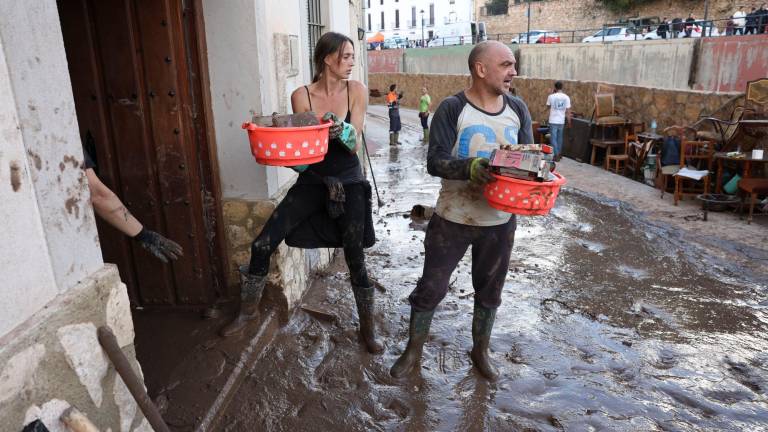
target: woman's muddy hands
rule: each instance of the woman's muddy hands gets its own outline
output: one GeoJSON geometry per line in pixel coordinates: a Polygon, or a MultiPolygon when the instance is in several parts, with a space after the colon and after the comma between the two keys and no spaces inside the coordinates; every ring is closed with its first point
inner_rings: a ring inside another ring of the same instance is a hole
{"type": "Polygon", "coordinates": [[[337,139],[349,152],[354,153],[356,146],[356,130],[354,126],[341,120],[333,112],[327,112],[322,119],[324,121],[332,121],[333,123],[329,130],[329,139],[332,140],[337,139]]]}

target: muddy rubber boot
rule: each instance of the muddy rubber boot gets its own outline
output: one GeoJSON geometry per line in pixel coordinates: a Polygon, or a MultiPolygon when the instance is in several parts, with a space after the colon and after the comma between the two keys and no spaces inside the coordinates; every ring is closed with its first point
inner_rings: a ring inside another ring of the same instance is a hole
{"type": "Polygon", "coordinates": [[[237,317],[220,331],[221,337],[228,337],[236,334],[240,332],[252,321],[258,317],[258,305],[266,283],[267,275],[253,275],[248,272],[248,265],[244,265],[239,268],[241,283],[241,303],[237,317]]]}
{"type": "Polygon", "coordinates": [[[374,354],[383,352],[383,345],[377,339],[375,333],[374,310],[374,287],[363,287],[353,285],[353,291],[357,308],[360,326],[360,335],[365,345],[368,352],[374,354]]]}
{"type": "Polygon", "coordinates": [[[424,135],[423,137],[423,141],[424,143],[428,143],[429,141],[429,128],[424,128],[423,131],[424,135]]]}
{"type": "Polygon", "coordinates": [[[392,132],[390,132],[389,135],[389,142],[390,146],[394,146],[395,144],[395,134],[392,132]]]}
{"type": "Polygon", "coordinates": [[[405,350],[392,367],[389,374],[395,378],[400,378],[412,372],[419,364],[422,356],[423,346],[427,339],[434,311],[422,312],[417,312],[412,309],[411,313],[409,329],[409,339],[405,350]]]}
{"type": "Polygon", "coordinates": [[[487,309],[475,303],[474,310],[472,327],[473,347],[471,353],[471,358],[474,366],[482,376],[494,382],[498,378],[499,374],[498,370],[490,359],[489,348],[490,338],[495,319],[496,309],[487,309]]]}
{"type": "Polygon", "coordinates": [[[399,132],[395,132],[394,135],[394,144],[398,145],[402,143],[399,140],[399,132]]]}

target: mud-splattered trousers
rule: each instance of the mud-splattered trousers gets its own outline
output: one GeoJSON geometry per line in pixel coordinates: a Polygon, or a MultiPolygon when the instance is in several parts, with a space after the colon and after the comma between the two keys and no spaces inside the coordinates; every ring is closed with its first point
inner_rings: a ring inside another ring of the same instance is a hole
{"type": "MultiPolygon", "coordinates": [[[[474,220],[474,225],[448,219],[449,209],[439,206],[447,186],[444,182],[436,212],[430,220],[425,237],[425,261],[422,277],[409,298],[413,310],[419,312],[432,311],[446,295],[451,275],[468,248],[472,246],[472,279],[475,292],[475,304],[488,309],[495,309],[501,304],[501,294],[507,272],[516,226],[515,216],[502,218],[491,211],[478,212],[466,211],[458,213],[474,220]],[[485,218],[482,223],[477,223],[477,215],[485,218]]],[[[471,139],[474,134],[485,135],[480,141],[496,145],[501,142],[499,136],[493,137],[492,132],[481,133],[492,120],[508,125],[506,118],[516,118],[520,124],[518,130],[510,130],[511,137],[504,137],[508,141],[524,144],[533,143],[530,113],[522,100],[505,95],[505,105],[499,113],[485,113],[471,106],[463,92],[443,100],[438,108],[433,119],[427,158],[427,168],[429,173],[447,180],[466,182],[470,179],[470,166],[475,154],[463,155],[461,150],[454,152],[457,145],[471,147],[471,139]],[[462,138],[459,133],[468,118],[477,118],[480,124],[470,128],[467,139],[462,138]],[[469,116],[464,110],[468,107],[484,114],[469,116]],[[509,115],[507,107],[515,113],[509,115]]],[[[487,207],[486,202],[478,203],[469,200],[461,201],[453,195],[446,195],[454,208],[464,205],[474,208],[481,205],[487,207]]]]}
{"type": "MultiPolygon", "coordinates": [[[[256,275],[265,275],[269,272],[270,257],[284,239],[303,222],[317,212],[325,212],[328,200],[328,190],[324,184],[295,184],[280,203],[270,217],[259,235],[252,244],[251,249],[250,273],[256,275]]],[[[352,284],[361,287],[371,287],[367,274],[363,249],[363,243],[366,202],[365,185],[360,183],[344,185],[345,196],[344,213],[334,220],[340,232],[346,261],[349,270],[352,284]]]]}
{"type": "Polygon", "coordinates": [[[415,311],[422,312],[434,310],[447,294],[450,277],[470,245],[472,249],[472,280],[475,293],[475,302],[488,309],[495,309],[500,305],[502,290],[506,276],[516,228],[516,220],[514,216],[506,224],[487,227],[472,226],[454,223],[434,214],[429,222],[424,243],[425,251],[425,259],[423,274],[416,287],[409,297],[410,304],[415,311]]]}

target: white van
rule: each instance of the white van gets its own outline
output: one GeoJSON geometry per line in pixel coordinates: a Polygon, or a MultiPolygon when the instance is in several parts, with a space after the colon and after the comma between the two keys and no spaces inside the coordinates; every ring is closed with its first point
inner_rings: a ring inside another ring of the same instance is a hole
{"type": "Polygon", "coordinates": [[[484,22],[474,22],[466,21],[464,22],[457,22],[447,23],[435,29],[433,38],[428,44],[429,47],[442,46],[472,44],[487,40],[486,26],[484,22]]]}

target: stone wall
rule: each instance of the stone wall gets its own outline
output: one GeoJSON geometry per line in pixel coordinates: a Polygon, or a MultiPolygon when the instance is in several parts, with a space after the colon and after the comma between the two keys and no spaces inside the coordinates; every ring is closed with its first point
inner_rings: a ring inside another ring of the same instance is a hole
{"type": "MultiPolygon", "coordinates": [[[[546,0],[531,2],[531,29],[561,30],[584,29],[600,29],[604,24],[615,23],[621,18],[654,16],[671,18],[678,17],[685,18],[692,12],[696,18],[703,18],[705,1],[696,0],[660,0],[642,5],[629,11],[619,14],[606,10],[598,0],[546,0]]],[[[483,15],[484,0],[476,1],[478,21],[486,21],[488,34],[525,32],[527,28],[527,19],[526,12],[528,4],[524,2],[517,4],[511,0],[507,15],[487,16],[483,15]]],[[[709,0],[709,19],[720,19],[730,17],[740,4],[746,13],[753,7],[759,8],[765,0],[709,0]]],[[[724,21],[716,24],[721,30],[725,28],[724,21]]],[[[570,37],[565,33],[561,33],[561,37],[570,37]]]]}
{"type": "Polygon", "coordinates": [[[128,432],[150,432],[150,428],[122,380],[116,373],[97,340],[97,328],[106,324],[112,329],[120,346],[138,375],[142,376],[139,364],[135,357],[134,333],[126,287],[120,281],[117,269],[114,265],[107,265],[74,287],[57,297],[39,312],[9,333],[0,338],[0,430],[19,431],[28,423],[40,418],[51,432],[65,432],[69,430],[59,421],[59,417],[66,408],[73,406],[85,414],[101,431],[128,432]]]}
{"type": "MultiPolygon", "coordinates": [[[[616,85],[616,107],[620,114],[633,121],[645,123],[646,127],[655,118],[659,129],[675,124],[688,125],[695,123],[702,115],[726,112],[740,96],[733,94],[658,89],[647,87],[616,85]]],[[[460,75],[414,74],[370,74],[369,79],[369,87],[383,89],[391,83],[396,83],[405,94],[402,104],[410,108],[417,108],[421,86],[426,86],[433,99],[433,111],[444,98],[470,86],[470,77],[460,75]]],[[[546,99],[554,84],[553,80],[518,77],[513,82],[516,93],[524,99],[528,105],[534,120],[543,121],[547,119],[548,113],[546,99]]],[[[572,98],[573,112],[590,117],[594,107],[593,97],[598,81],[564,81],[564,91],[572,98]]],[[[371,103],[383,103],[383,98],[371,98],[371,103]]]]}
{"type": "MultiPolygon", "coordinates": [[[[294,307],[308,286],[313,272],[325,267],[333,257],[334,249],[300,249],[288,247],[283,242],[272,256],[270,264],[270,273],[268,281],[268,295],[274,300],[278,301],[280,307],[289,308],[294,307]]],[[[256,201],[239,199],[224,199],[223,204],[223,212],[229,259],[228,279],[233,286],[239,283],[238,266],[249,263],[251,242],[255,239],[276,207],[283,195],[273,199],[256,201]]],[[[239,292],[236,288],[234,292],[239,292]]]]}

